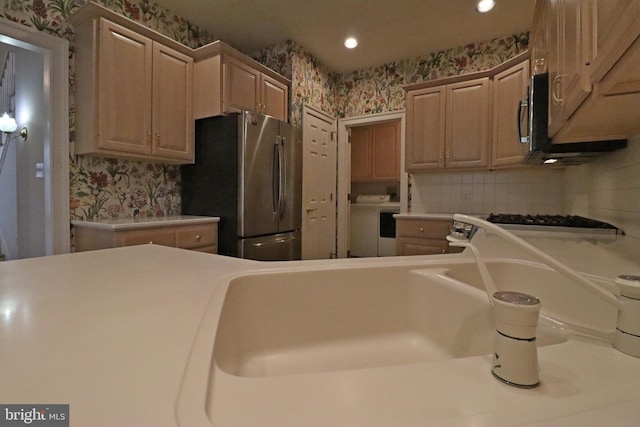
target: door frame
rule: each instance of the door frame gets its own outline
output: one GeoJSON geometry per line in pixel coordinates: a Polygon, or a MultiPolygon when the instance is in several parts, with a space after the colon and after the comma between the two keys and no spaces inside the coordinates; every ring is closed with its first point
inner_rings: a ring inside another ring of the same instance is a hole
{"type": "Polygon", "coordinates": [[[337,223],[337,258],[346,258],[348,253],[349,245],[350,220],[349,209],[350,202],[349,198],[351,182],[351,162],[349,136],[349,128],[400,119],[401,123],[400,188],[400,212],[405,214],[408,210],[408,175],[405,171],[405,123],[406,117],[405,110],[397,110],[397,111],[338,119],[338,187],[337,208],[338,212],[337,223]]]}
{"type": "Polygon", "coordinates": [[[69,186],[69,158],[70,154],[69,137],[69,94],[68,41],[0,17],[3,26],[0,36],[0,42],[37,53],[44,57],[44,98],[48,105],[49,114],[48,127],[48,139],[45,135],[44,145],[45,229],[45,255],[61,254],[70,252],[70,209],[69,186]]]}

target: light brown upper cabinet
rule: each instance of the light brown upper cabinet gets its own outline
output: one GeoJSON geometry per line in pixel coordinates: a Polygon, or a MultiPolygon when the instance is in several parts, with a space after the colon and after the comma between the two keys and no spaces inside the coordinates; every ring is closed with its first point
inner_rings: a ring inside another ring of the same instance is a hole
{"type": "Polygon", "coordinates": [[[73,19],[76,30],[76,51],[75,55],[76,73],[76,153],[149,160],[171,163],[192,163],[194,158],[193,79],[193,60],[186,54],[150,38],[145,35],[100,16],[81,13],[73,19]]]}
{"type": "Polygon", "coordinates": [[[405,86],[406,96],[406,142],[405,161],[406,171],[412,173],[435,171],[446,169],[466,169],[487,170],[493,168],[519,166],[528,147],[519,142],[517,127],[518,103],[526,97],[529,80],[529,53],[525,52],[489,70],[424,82],[405,86]]]}
{"type": "Polygon", "coordinates": [[[525,60],[495,75],[493,79],[493,119],[492,130],[493,138],[491,163],[494,168],[517,165],[521,164],[525,154],[528,150],[528,145],[519,143],[519,136],[517,130],[518,111],[516,107],[520,101],[526,98],[529,81],[529,61],[525,60]]]}
{"type": "Polygon", "coordinates": [[[588,29],[588,3],[581,0],[553,0],[548,3],[547,20],[547,36],[548,50],[547,63],[550,85],[549,104],[549,135],[553,137],[589,94],[592,89],[586,71],[590,53],[586,33],[588,29]]]}
{"type": "Polygon", "coordinates": [[[491,116],[490,79],[486,77],[447,85],[446,93],[445,166],[455,168],[483,168],[489,166],[491,116]]]}
{"type": "Polygon", "coordinates": [[[549,132],[554,143],[567,143],[627,138],[640,132],[640,121],[634,113],[640,103],[640,24],[640,3],[636,0],[537,0],[530,43],[534,46],[536,60],[533,65],[534,72],[549,70],[550,92],[549,132]],[[536,66],[536,62],[546,64],[542,67],[536,66]]]}
{"type": "Polygon", "coordinates": [[[450,84],[438,85],[433,82],[406,87],[407,128],[406,139],[406,172],[413,172],[445,168],[485,168],[489,166],[490,117],[490,79],[485,77],[475,79],[459,81],[450,84]]]}
{"type": "Polygon", "coordinates": [[[246,110],[266,114],[284,121],[288,121],[288,91],[289,81],[283,77],[227,45],[221,42],[215,42],[196,51],[195,76],[195,119],[214,116],[246,110]]]}
{"type": "Polygon", "coordinates": [[[351,154],[351,182],[396,181],[400,181],[400,157],[401,135],[400,120],[396,120],[377,124],[350,128],[351,154]]]}

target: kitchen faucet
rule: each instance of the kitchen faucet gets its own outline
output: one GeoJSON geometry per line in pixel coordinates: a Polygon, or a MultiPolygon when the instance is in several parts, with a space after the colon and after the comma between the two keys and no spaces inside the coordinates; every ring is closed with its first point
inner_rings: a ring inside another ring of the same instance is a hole
{"type": "Polygon", "coordinates": [[[497,378],[507,384],[522,388],[533,388],[539,384],[536,332],[541,303],[536,297],[518,292],[504,291],[498,291],[478,249],[468,241],[467,234],[471,229],[457,221],[451,233],[447,238],[451,246],[468,248],[473,254],[493,312],[496,328],[494,336],[494,350],[492,366],[492,374],[497,378]],[[459,226],[463,228],[459,231],[455,228],[459,226]]]}
{"type": "MultiPolygon", "coordinates": [[[[458,222],[482,228],[523,249],[551,268],[583,287],[605,302],[614,306],[618,309],[618,315],[616,331],[613,343],[614,347],[620,351],[635,357],[640,357],[640,276],[621,275],[612,282],[620,288],[620,296],[597,285],[580,273],[553,258],[527,242],[501,227],[477,217],[460,214],[454,214],[453,219],[458,222]]],[[[485,279],[483,269],[488,274],[477,249],[471,245],[467,239],[459,236],[448,238],[452,245],[470,248],[480,269],[483,282],[485,279]],[[481,263],[484,268],[480,267],[481,263]]],[[[496,287],[489,282],[489,287],[496,287]]]]}

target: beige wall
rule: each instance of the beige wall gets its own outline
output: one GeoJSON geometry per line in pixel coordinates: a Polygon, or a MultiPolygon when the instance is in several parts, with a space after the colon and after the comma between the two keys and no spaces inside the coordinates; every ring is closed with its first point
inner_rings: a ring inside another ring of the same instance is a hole
{"type": "Polygon", "coordinates": [[[566,169],[564,178],[565,182],[565,206],[570,213],[586,216],[609,222],[623,229],[629,235],[640,238],[640,134],[629,140],[628,147],[591,163],[566,169]]]}

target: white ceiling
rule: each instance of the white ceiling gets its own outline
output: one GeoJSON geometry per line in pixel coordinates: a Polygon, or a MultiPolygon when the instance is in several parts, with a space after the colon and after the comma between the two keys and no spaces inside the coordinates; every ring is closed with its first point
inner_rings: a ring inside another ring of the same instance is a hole
{"type": "Polygon", "coordinates": [[[424,55],[431,52],[530,30],[535,0],[496,0],[496,7],[489,14],[480,14],[475,9],[475,0],[154,0],[160,5],[206,30],[213,36],[248,54],[252,54],[263,48],[278,44],[288,39],[294,40],[332,70],[341,73],[367,68],[398,60],[424,55]],[[348,35],[359,38],[360,44],[355,50],[344,49],[343,42],[348,35]]]}

